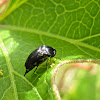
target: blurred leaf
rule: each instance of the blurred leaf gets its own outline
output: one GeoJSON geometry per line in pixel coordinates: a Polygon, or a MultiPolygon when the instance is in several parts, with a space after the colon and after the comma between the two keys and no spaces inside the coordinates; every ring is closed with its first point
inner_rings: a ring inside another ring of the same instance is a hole
{"type": "Polygon", "coordinates": [[[99,81],[100,77],[100,74],[99,76],[100,71],[98,67],[97,71],[99,71],[94,74],[93,75],[93,71],[91,74],[91,71],[85,72],[87,71],[80,70],[80,71],[78,70],[77,74],[73,80],[73,83],[70,84],[67,82],[67,85],[69,85],[70,89],[67,89],[67,91],[62,93],[62,96],[63,100],[80,100],[80,98],[83,100],[99,100],[100,96],[99,93],[100,95],[100,87],[99,83],[100,85],[100,79],[99,81]],[[73,84],[73,87],[72,85],[73,84]]]}

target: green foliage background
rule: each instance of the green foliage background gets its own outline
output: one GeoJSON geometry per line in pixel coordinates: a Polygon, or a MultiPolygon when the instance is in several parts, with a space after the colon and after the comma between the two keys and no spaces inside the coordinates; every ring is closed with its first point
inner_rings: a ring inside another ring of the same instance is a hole
{"type": "MultiPolygon", "coordinates": [[[[3,71],[3,76],[0,77],[0,99],[3,100],[54,100],[56,99],[52,89],[51,81],[51,77],[52,73],[47,73],[46,68],[44,63],[44,67],[40,67],[35,75],[31,76],[33,71],[29,73],[26,77],[25,79],[23,76],[25,69],[24,64],[28,55],[35,49],[39,46],[42,45],[48,45],[53,47],[57,50],[57,54],[56,57],[61,58],[69,56],[69,60],[71,55],[72,56],[76,56],[80,55],[85,59],[90,59],[99,60],[100,58],[100,0],[20,0],[22,1],[16,0],[10,0],[10,1],[9,5],[7,9],[0,17],[0,67],[3,71]]],[[[52,72],[52,68],[49,68],[49,72],[52,72]]],[[[92,99],[95,100],[97,99],[92,99]]]]}

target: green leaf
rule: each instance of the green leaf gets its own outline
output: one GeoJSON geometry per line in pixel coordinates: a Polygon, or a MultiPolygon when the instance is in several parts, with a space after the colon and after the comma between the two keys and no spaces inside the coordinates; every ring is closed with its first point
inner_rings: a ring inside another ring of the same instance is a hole
{"type": "Polygon", "coordinates": [[[72,56],[81,59],[89,59],[100,60],[100,44],[99,46],[100,40],[100,1],[98,0],[93,0],[95,1],[89,0],[20,0],[22,1],[16,0],[11,0],[7,9],[1,16],[0,14],[0,70],[3,70],[3,77],[1,74],[0,79],[0,99],[3,100],[55,100],[56,98],[55,94],[52,88],[52,84],[51,80],[52,76],[52,72],[54,68],[49,68],[48,71],[45,63],[41,66],[39,67],[37,71],[34,75],[32,74],[34,70],[34,68],[28,75],[27,73],[26,78],[23,76],[25,72],[25,67],[24,65],[27,58],[30,53],[34,50],[41,45],[48,45],[56,49],[57,51],[56,58],[60,58],[68,57],[69,61],[72,56]]]}

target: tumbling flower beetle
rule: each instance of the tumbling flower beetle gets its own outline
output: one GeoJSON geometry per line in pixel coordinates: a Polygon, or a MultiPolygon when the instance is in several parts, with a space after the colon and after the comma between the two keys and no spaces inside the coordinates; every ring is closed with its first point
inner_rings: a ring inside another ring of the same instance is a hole
{"type": "Polygon", "coordinates": [[[26,71],[24,75],[24,76],[36,66],[36,68],[34,72],[36,71],[37,67],[47,59],[48,59],[48,57],[52,58],[53,57],[56,55],[56,50],[53,48],[49,46],[43,45],[39,47],[32,52],[28,57],[25,64],[26,70],[26,71]]]}

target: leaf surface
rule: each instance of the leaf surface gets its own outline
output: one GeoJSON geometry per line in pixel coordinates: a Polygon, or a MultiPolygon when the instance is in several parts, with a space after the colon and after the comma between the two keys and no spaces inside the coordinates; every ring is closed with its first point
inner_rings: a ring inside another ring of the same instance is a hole
{"type": "Polygon", "coordinates": [[[83,59],[92,59],[99,60],[100,58],[100,1],[98,0],[63,0],[20,0],[22,1],[16,0],[12,0],[9,5],[7,9],[4,13],[5,14],[0,15],[0,67],[3,71],[3,76],[0,77],[0,99],[3,100],[54,100],[56,99],[53,91],[51,82],[52,70],[54,68],[49,68],[48,72],[47,73],[47,68],[45,64],[44,64],[38,68],[37,73],[33,74],[32,76],[33,69],[27,76],[26,74],[26,78],[23,76],[25,72],[25,67],[24,65],[27,58],[30,53],[34,50],[41,45],[48,45],[56,49],[57,51],[56,57],[59,58],[67,57],[73,56],[77,56],[81,55],[83,59]]]}

